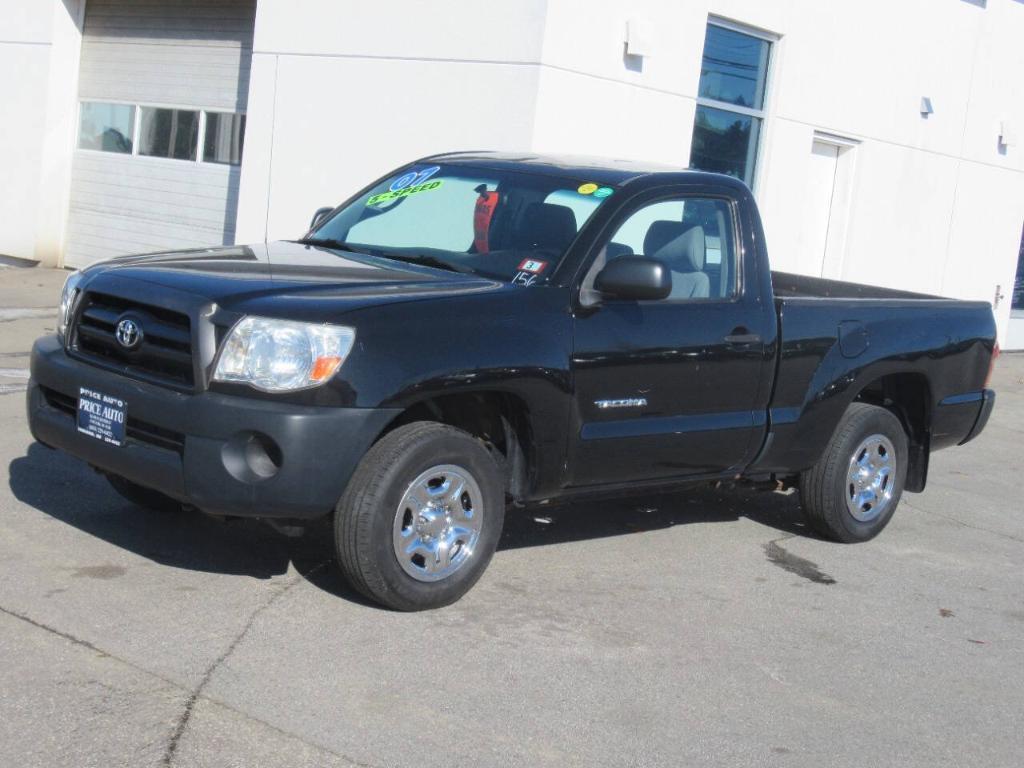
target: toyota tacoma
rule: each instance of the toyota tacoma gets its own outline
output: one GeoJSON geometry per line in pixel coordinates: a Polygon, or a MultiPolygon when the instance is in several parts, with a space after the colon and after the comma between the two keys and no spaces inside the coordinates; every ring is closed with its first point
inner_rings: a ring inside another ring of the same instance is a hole
{"type": "Polygon", "coordinates": [[[384,606],[404,610],[432,608],[456,601],[479,579],[495,551],[506,513],[541,501],[725,480],[798,487],[803,510],[815,531],[838,542],[864,542],[887,526],[903,493],[924,490],[931,452],[970,441],[985,427],[995,399],[987,383],[998,348],[991,306],[771,271],[758,209],[747,186],[727,176],[614,161],[489,153],[454,153],[425,158],[394,171],[335,208],[318,210],[309,231],[299,240],[113,258],[70,275],[61,297],[57,332],[34,343],[26,409],[35,440],[79,457],[105,475],[118,492],[142,506],[188,505],[212,514],[298,521],[332,515],[337,561],[353,587],[384,606]]]}

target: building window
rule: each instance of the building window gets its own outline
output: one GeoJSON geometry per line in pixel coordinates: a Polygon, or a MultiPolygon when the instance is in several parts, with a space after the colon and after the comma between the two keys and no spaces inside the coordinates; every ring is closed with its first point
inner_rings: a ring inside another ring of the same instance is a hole
{"type": "Polygon", "coordinates": [[[206,112],[201,110],[100,102],[81,102],[78,148],[106,152],[235,166],[240,165],[247,116],[239,113],[206,112]]]}
{"type": "Polygon", "coordinates": [[[239,165],[241,160],[245,123],[245,115],[226,113],[207,112],[203,161],[213,163],[239,165]]]}
{"type": "Polygon", "coordinates": [[[80,110],[79,148],[126,154],[132,153],[134,131],[135,107],[131,105],[91,102],[82,102],[80,110]]]}
{"type": "Polygon", "coordinates": [[[765,92],[772,43],[767,38],[737,30],[712,22],[707,25],[702,62],[690,162],[691,168],[727,174],[739,178],[752,186],[764,113],[765,92]]]}
{"type": "Polygon", "coordinates": [[[199,119],[199,111],[146,107],[140,107],[139,155],[189,160],[196,160],[199,119]]]}

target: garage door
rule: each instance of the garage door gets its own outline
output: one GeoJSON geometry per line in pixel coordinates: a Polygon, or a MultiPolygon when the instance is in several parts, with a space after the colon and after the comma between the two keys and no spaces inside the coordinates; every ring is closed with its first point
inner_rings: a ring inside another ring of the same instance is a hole
{"type": "Polygon", "coordinates": [[[78,141],[75,149],[65,262],[70,266],[81,266],[108,256],[234,243],[234,236],[256,0],[87,0],[80,68],[78,141]]]}

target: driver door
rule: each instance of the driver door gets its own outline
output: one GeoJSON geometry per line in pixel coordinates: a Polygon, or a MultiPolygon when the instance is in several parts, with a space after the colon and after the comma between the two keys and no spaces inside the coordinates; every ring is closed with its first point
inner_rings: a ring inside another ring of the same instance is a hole
{"type": "Polygon", "coordinates": [[[597,245],[595,260],[584,275],[574,325],[573,373],[576,436],[570,447],[570,486],[583,486],[663,480],[722,473],[743,465],[757,448],[764,430],[764,412],[757,404],[767,354],[765,339],[773,338],[765,323],[774,323],[774,310],[758,301],[756,279],[744,280],[736,204],[729,199],[665,193],[627,207],[610,227],[612,235],[597,245]],[[661,259],[672,271],[673,293],[666,299],[643,302],[604,298],[591,288],[597,273],[607,261],[633,252],[661,259]]]}

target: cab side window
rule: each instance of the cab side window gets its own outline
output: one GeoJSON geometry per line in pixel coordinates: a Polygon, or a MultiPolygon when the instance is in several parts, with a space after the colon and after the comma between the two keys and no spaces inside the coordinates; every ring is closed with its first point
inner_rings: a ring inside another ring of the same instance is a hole
{"type": "Polygon", "coordinates": [[[736,291],[737,258],[732,211],[728,202],[713,198],[682,197],[644,204],[632,212],[600,250],[583,283],[583,291],[592,291],[593,281],[600,270],[610,260],[626,255],[643,255],[663,261],[672,273],[672,291],[667,301],[722,299],[733,297],[736,291]]]}

